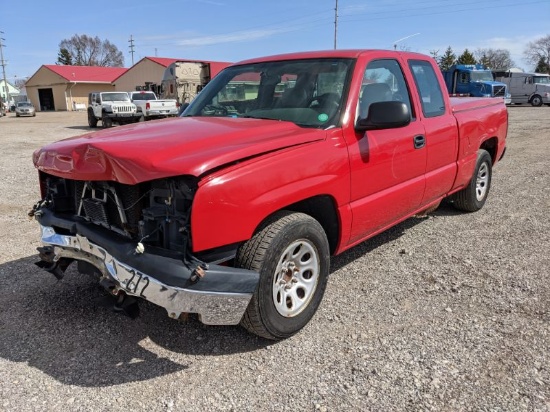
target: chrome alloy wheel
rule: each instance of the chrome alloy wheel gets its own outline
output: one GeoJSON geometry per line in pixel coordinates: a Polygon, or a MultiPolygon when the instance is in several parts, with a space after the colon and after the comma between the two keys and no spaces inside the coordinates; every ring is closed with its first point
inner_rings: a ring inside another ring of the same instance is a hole
{"type": "Polygon", "coordinates": [[[313,244],[309,240],[303,239],[295,241],[288,246],[283,253],[277,265],[273,286],[273,302],[278,313],[284,317],[293,317],[301,313],[308,305],[315,292],[319,280],[320,268],[320,263],[317,250],[313,244]]]}
{"type": "Polygon", "coordinates": [[[476,198],[479,202],[484,199],[487,193],[490,176],[489,173],[489,169],[487,163],[482,163],[479,168],[476,179],[476,198]]]}

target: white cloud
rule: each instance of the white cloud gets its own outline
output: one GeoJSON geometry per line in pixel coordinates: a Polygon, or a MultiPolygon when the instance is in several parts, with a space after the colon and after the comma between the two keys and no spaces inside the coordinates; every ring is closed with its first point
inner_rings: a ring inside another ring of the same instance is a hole
{"type": "Polygon", "coordinates": [[[542,35],[532,36],[519,35],[512,37],[494,37],[479,41],[472,49],[483,48],[504,49],[509,51],[512,59],[516,65],[525,69],[526,70],[531,70],[530,63],[524,60],[523,53],[529,42],[531,42],[543,37],[542,35]]]}
{"type": "Polygon", "coordinates": [[[201,46],[248,41],[266,38],[278,34],[296,30],[296,28],[281,28],[279,29],[253,30],[231,33],[198,37],[182,40],[175,42],[179,46],[201,46]]]}

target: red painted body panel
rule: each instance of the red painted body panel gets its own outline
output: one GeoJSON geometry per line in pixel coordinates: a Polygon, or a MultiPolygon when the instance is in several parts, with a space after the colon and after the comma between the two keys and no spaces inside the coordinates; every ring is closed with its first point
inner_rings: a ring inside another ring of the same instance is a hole
{"type": "MultiPolygon", "coordinates": [[[[335,253],[339,253],[393,225],[462,187],[471,179],[477,150],[488,139],[498,138],[496,162],[504,152],[507,127],[507,115],[504,103],[496,99],[464,98],[451,100],[444,94],[447,111],[441,116],[426,119],[422,114],[421,103],[407,60],[429,60],[438,74],[435,62],[420,54],[375,50],[338,50],[273,56],[241,63],[312,58],[352,58],[356,61],[339,125],[328,129],[302,128],[290,122],[228,117],[191,117],[136,124],[57,142],[35,152],[33,161],[39,170],[57,176],[80,180],[112,180],[130,184],[179,175],[192,175],[201,179],[193,201],[191,219],[193,250],[198,252],[244,241],[250,238],[261,222],[273,213],[297,202],[316,196],[328,196],[333,200],[339,224],[339,237],[335,253]],[[407,127],[357,133],[355,129],[359,96],[365,68],[372,59],[395,59],[399,61],[410,93],[414,118],[407,127]],[[414,150],[413,139],[419,135],[426,136],[426,147],[414,150]]],[[[441,88],[445,90],[440,73],[441,88]]]]}
{"type": "Polygon", "coordinates": [[[329,195],[337,205],[346,205],[349,200],[349,167],[347,150],[339,129],[329,131],[319,130],[314,131],[321,139],[312,143],[289,148],[269,154],[212,174],[202,181],[194,199],[191,225],[194,251],[198,251],[208,249],[249,239],[262,221],[274,212],[301,200],[320,195],[329,195]]]}
{"type": "Polygon", "coordinates": [[[502,99],[496,98],[452,98],[451,103],[453,107],[453,115],[455,116],[458,126],[459,145],[460,149],[457,162],[459,166],[456,178],[453,187],[453,191],[467,185],[472,175],[476,160],[478,147],[481,147],[482,143],[492,138],[498,137],[498,144],[496,154],[492,162],[496,164],[501,157],[505,149],[505,138],[507,133],[508,119],[507,111],[502,109],[502,99]]]}
{"type": "Polygon", "coordinates": [[[286,147],[314,141],[320,138],[320,133],[316,130],[300,128],[293,123],[268,120],[221,118],[211,118],[203,117],[170,119],[148,123],[139,123],[63,140],[44,147],[34,153],[34,163],[39,170],[56,176],[80,180],[112,180],[128,184],[132,184],[171,176],[186,175],[200,176],[204,173],[213,169],[232,162],[286,147]]]}

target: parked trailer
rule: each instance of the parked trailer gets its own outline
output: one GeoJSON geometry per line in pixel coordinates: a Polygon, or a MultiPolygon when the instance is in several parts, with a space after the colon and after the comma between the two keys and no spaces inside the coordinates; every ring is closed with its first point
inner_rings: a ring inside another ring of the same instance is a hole
{"type": "Polygon", "coordinates": [[[181,104],[190,103],[194,98],[211,79],[223,69],[231,64],[227,62],[176,61],[168,66],[165,71],[161,86],[161,99],[175,99],[181,104]]]}
{"type": "Polygon", "coordinates": [[[529,103],[533,106],[539,107],[545,104],[550,106],[550,75],[539,73],[532,73],[508,71],[493,71],[496,80],[506,84],[511,95],[511,103],[516,104],[529,103]]]}

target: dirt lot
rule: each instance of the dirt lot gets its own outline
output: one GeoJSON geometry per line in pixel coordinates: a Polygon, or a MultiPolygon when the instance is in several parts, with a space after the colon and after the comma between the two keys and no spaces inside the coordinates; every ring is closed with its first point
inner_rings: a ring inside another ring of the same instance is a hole
{"type": "Polygon", "coordinates": [[[428,217],[412,219],[334,259],[326,295],[314,320],[296,337],[277,343],[263,341],[236,327],[205,327],[195,320],[182,324],[167,318],[164,310],[148,304],[141,305],[142,316],[134,321],[113,312],[100,287],[92,279],[70,270],[62,282],[34,266],[39,226],[25,215],[38,197],[37,178],[31,162],[32,151],[45,143],[88,131],[85,113],[38,113],[36,118],[16,118],[12,115],[0,119],[0,241],[0,411],[89,411],[147,410],[151,411],[262,410],[317,410],[550,411],[550,108],[510,107],[510,127],[507,155],[494,171],[492,192],[483,211],[464,215],[445,205],[428,217]]]}

